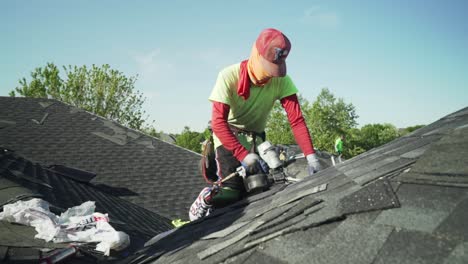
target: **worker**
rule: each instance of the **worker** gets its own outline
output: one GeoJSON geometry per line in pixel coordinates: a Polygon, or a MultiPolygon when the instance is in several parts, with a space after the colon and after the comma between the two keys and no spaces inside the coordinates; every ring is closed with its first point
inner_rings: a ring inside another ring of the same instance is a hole
{"type": "MultiPolygon", "coordinates": [[[[265,129],[268,117],[276,101],[279,100],[286,113],[296,141],[306,157],[310,176],[321,169],[321,165],[313,147],[313,143],[301,111],[297,95],[298,90],[291,79],[286,73],[286,60],[291,50],[291,42],[280,30],[269,28],[261,32],[253,45],[249,59],[222,69],[218,75],[215,85],[208,100],[212,103],[211,127],[213,132],[213,138],[217,168],[216,173],[219,182],[241,166],[245,168],[248,174],[266,173],[268,169],[266,164],[258,155],[256,147],[265,140],[265,129]]],[[[203,189],[190,208],[189,216],[192,221],[208,215],[212,209],[233,203],[243,198],[246,193],[242,177],[234,177],[224,182],[220,185],[214,185],[203,189]]]]}
{"type": "Polygon", "coordinates": [[[345,136],[342,134],[335,140],[335,144],[334,146],[336,155],[338,158],[339,163],[343,162],[342,161],[341,159],[343,150],[343,141],[345,140],[345,136]]]}

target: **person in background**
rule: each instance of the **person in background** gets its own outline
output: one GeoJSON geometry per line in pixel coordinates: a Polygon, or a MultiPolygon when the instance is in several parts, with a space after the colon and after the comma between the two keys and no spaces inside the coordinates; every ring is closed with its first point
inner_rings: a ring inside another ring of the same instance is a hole
{"type": "Polygon", "coordinates": [[[343,162],[342,161],[341,159],[343,150],[343,141],[345,140],[345,136],[342,134],[335,140],[334,149],[335,147],[335,152],[338,158],[339,163],[343,162]]]}
{"type": "MultiPolygon", "coordinates": [[[[296,141],[306,157],[308,164],[309,174],[311,175],[322,169],[314,149],[312,139],[302,114],[297,95],[298,90],[291,79],[286,73],[286,60],[291,50],[291,42],[280,30],[269,28],[261,32],[253,45],[249,59],[222,69],[219,73],[214,87],[209,98],[212,104],[211,130],[212,128],[215,154],[217,183],[243,165],[248,174],[266,173],[265,163],[260,158],[255,147],[265,140],[265,129],[268,117],[275,103],[278,99],[286,112],[296,141]]],[[[214,207],[222,207],[242,199],[246,193],[242,178],[235,177],[223,182],[221,186],[217,184],[203,189],[190,208],[189,216],[192,221],[208,215],[214,207]]]]}

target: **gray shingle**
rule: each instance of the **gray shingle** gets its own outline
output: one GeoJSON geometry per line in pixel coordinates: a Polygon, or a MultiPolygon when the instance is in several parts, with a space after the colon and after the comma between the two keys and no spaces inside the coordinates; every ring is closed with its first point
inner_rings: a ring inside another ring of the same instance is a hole
{"type": "Polygon", "coordinates": [[[456,241],[450,240],[443,237],[435,236],[425,233],[417,231],[401,230],[397,229],[391,234],[375,259],[373,263],[379,264],[384,263],[418,264],[421,263],[443,263],[458,243],[456,241]]]}
{"type": "Polygon", "coordinates": [[[35,98],[0,97],[0,118],[1,122],[0,137],[0,146],[14,151],[34,162],[38,162],[45,166],[54,165],[62,165],[95,173],[96,177],[91,183],[103,187],[103,191],[109,191],[114,195],[120,195],[124,199],[170,218],[188,219],[188,209],[200,190],[206,185],[198,171],[199,154],[181,148],[119,125],[113,122],[54,100],[35,98]]]}
{"type": "Polygon", "coordinates": [[[400,206],[398,199],[394,193],[389,181],[385,180],[379,180],[365,186],[365,187],[341,199],[339,203],[339,208],[343,214],[352,214],[377,210],[381,210],[400,206]]]}
{"type": "Polygon", "coordinates": [[[397,195],[402,207],[391,210],[383,211],[375,221],[375,223],[394,226],[412,230],[416,230],[431,233],[446,219],[455,208],[459,202],[465,198],[467,193],[466,189],[426,185],[404,184],[398,189],[397,195]]]}

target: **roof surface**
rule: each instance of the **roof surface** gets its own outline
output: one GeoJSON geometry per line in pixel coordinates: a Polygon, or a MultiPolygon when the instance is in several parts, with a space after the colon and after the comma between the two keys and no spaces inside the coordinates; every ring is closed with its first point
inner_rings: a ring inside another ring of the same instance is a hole
{"type": "Polygon", "coordinates": [[[268,191],[248,198],[226,208],[214,211],[210,216],[170,231],[151,240],[144,249],[126,259],[123,263],[264,263],[272,264],[295,263],[468,263],[468,161],[468,107],[401,138],[322,171],[312,177],[306,177],[300,182],[289,185],[275,185],[268,191]]]}
{"type": "Polygon", "coordinates": [[[114,195],[171,219],[178,218],[187,219],[189,207],[205,184],[198,171],[199,154],[121,126],[116,123],[55,100],[34,98],[0,97],[0,147],[11,150],[33,162],[37,162],[46,167],[56,165],[77,169],[97,175],[90,182],[102,191],[114,195]]]}
{"type": "MultiPolygon", "coordinates": [[[[130,246],[123,251],[113,254],[113,258],[118,258],[129,254],[142,247],[146,241],[155,236],[172,228],[170,220],[155,213],[112,195],[103,192],[94,186],[85,182],[78,181],[69,175],[60,173],[53,169],[47,168],[20,157],[15,153],[0,148],[0,204],[3,205],[33,198],[40,198],[47,201],[51,206],[51,210],[54,214],[59,215],[71,207],[79,205],[87,201],[94,201],[96,206],[96,212],[107,213],[111,224],[117,231],[122,231],[130,236],[130,246]]],[[[15,259],[24,255],[38,254],[38,248],[65,248],[69,243],[60,244],[48,243],[41,239],[34,239],[35,230],[31,227],[9,223],[5,221],[0,221],[0,251],[4,251],[4,255],[0,254],[0,261],[15,259]]],[[[82,249],[93,251],[93,246],[82,249]]]]}

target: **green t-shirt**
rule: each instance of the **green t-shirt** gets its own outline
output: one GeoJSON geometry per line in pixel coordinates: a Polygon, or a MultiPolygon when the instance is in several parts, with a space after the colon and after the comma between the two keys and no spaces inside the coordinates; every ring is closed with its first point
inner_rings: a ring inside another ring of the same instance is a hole
{"type": "Polygon", "coordinates": [[[343,149],[343,142],[341,138],[337,138],[335,142],[335,151],[341,153],[343,149]]]}
{"type": "MultiPolygon", "coordinates": [[[[252,131],[260,133],[264,131],[268,117],[274,105],[275,101],[299,92],[289,76],[272,78],[267,84],[262,87],[253,85],[250,88],[250,97],[246,100],[237,94],[237,90],[240,71],[240,63],[238,63],[227,67],[220,72],[215,85],[209,97],[210,101],[220,102],[230,106],[230,111],[228,117],[228,123],[243,130],[252,131]]],[[[219,139],[215,135],[214,139],[216,147],[220,145],[219,139]]]]}

